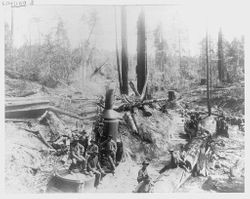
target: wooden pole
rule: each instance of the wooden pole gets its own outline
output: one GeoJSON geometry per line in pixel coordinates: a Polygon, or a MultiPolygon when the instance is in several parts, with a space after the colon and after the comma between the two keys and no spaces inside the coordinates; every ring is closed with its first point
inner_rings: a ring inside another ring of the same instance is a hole
{"type": "Polygon", "coordinates": [[[206,58],[207,74],[207,100],[208,114],[210,117],[211,113],[210,100],[209,85],[209,81],[210,83],[209,78],[209,64],[208,49],[208,31],[206,31],[206,58]]]}
{"type": "Polygon", "coordinates": [[[122,81],[122,94],[128,94],[128,60],[127,43],[127,22],[126,20],[127,16],[126,11],[126,7],[124,6],[122,6],[121,11],[121,28],[122,46],[122,81]]]}

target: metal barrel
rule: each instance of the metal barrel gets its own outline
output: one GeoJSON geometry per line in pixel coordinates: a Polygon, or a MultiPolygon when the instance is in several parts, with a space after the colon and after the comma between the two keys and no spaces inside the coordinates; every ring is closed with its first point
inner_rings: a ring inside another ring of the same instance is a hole
{"type": "Polygon", "coordinates": [[[113,93],[113,89],[109,89],[111,90],[107,90],[106,95],[105,104],[105,108],[103,112],[104,125],[103,134],[106,139],[108,136],[112,136],[113,140],[116,141],[118,130],[119,121],[118,117],[118,113],[112,109],[113,107],[113,99],[114,101],[113,93]]]}

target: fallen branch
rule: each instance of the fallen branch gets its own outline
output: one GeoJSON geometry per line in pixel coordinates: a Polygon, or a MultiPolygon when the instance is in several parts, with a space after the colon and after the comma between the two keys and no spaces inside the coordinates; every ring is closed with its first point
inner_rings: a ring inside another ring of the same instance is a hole
{"type": "Polygon", "coordinates": [[[21,128],[21,129],[25,130],[34,134],[48,147],[52,149],[54,148],[47,142],[42,134],[37,130],[33,130],[25,128],[21,128]]]}
{"type": "Polygon", "coordinates": [[[101,70],[103,66],[105,66],[108,60],[107,58],[105,61],[105,62],[95,69],[93,73],[91,74],[90,78],[91,78],[95,75],[101,70]]]}

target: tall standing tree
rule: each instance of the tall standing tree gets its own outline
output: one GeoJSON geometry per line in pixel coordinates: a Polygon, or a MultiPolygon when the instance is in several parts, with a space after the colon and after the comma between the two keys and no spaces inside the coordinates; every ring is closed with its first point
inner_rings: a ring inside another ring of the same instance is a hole
{"type": "Polygon", "coordinates": [[[121,59],[122,77],[122,86],[121,93],[124,94],[128,94],[128,60],[127,43],[127,21],[126,7],[124,6],[122,6],[121,11],[121,32],[122,42],[121,59]]]}
{"type": "Polygon", "coordinates": [[[137,64],[136,68],[137,78],[137,89],[140,94],[142,94],[146,81],[147,77],[147,62],[146,45],[146,41],[145,22],[145,15],[142,9],[137,22],[137,64]]]}
{"type": "Polygon", "coordinates": [[[221,28],[218,34],[218,77],[220,81],[221,82],[225,82],[226,78],[226,70],[224,60],[223,43],[223,38],[222,31],[221,28]]]}
{"type": "Polygon", "coordinates": [[[166,66],[167,62],[167,53],[166,55],[167,47],[167,43],[165,39],[163,37],[162,25],[160,23],[155,30],[154,33],[154,37],[155,55],[155,63],[156,67],[158,67],[161,72],[163,72],[166,66]]]}
{"type": "Polygon", "coordinates": [[[208,47],[209,49],[208,42],[208,32],[206,32],[206,64],[207,68],[206,73],[207,71],[207,101],[208,113],[210,117],[211,113],[210,98],[209,83],[210,82],[209,79],[210,81],[209,74],[210,76],[209,63],[209,51],[208,47]]]}

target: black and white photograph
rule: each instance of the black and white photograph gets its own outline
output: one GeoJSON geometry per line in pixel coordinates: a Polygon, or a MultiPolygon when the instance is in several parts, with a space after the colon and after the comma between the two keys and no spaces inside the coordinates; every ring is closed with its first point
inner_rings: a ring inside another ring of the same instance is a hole
{"type": "Polygon", "coordinates": [[[92,193],[129,193],[133,195],[140,193],[199,193],[203,194],[222,193],[246,193],[246,164],[245,111],[245,33],[247,25],[245,15],[246,5],[239,1],[167,1],[160,3],[125,3],[112,3],[72,1],[3,0],[1,4],[2,10],[3,42],[1,46],[3,50],[3,113],[4,171],[4,191],[9,194],[92,193]]]}

